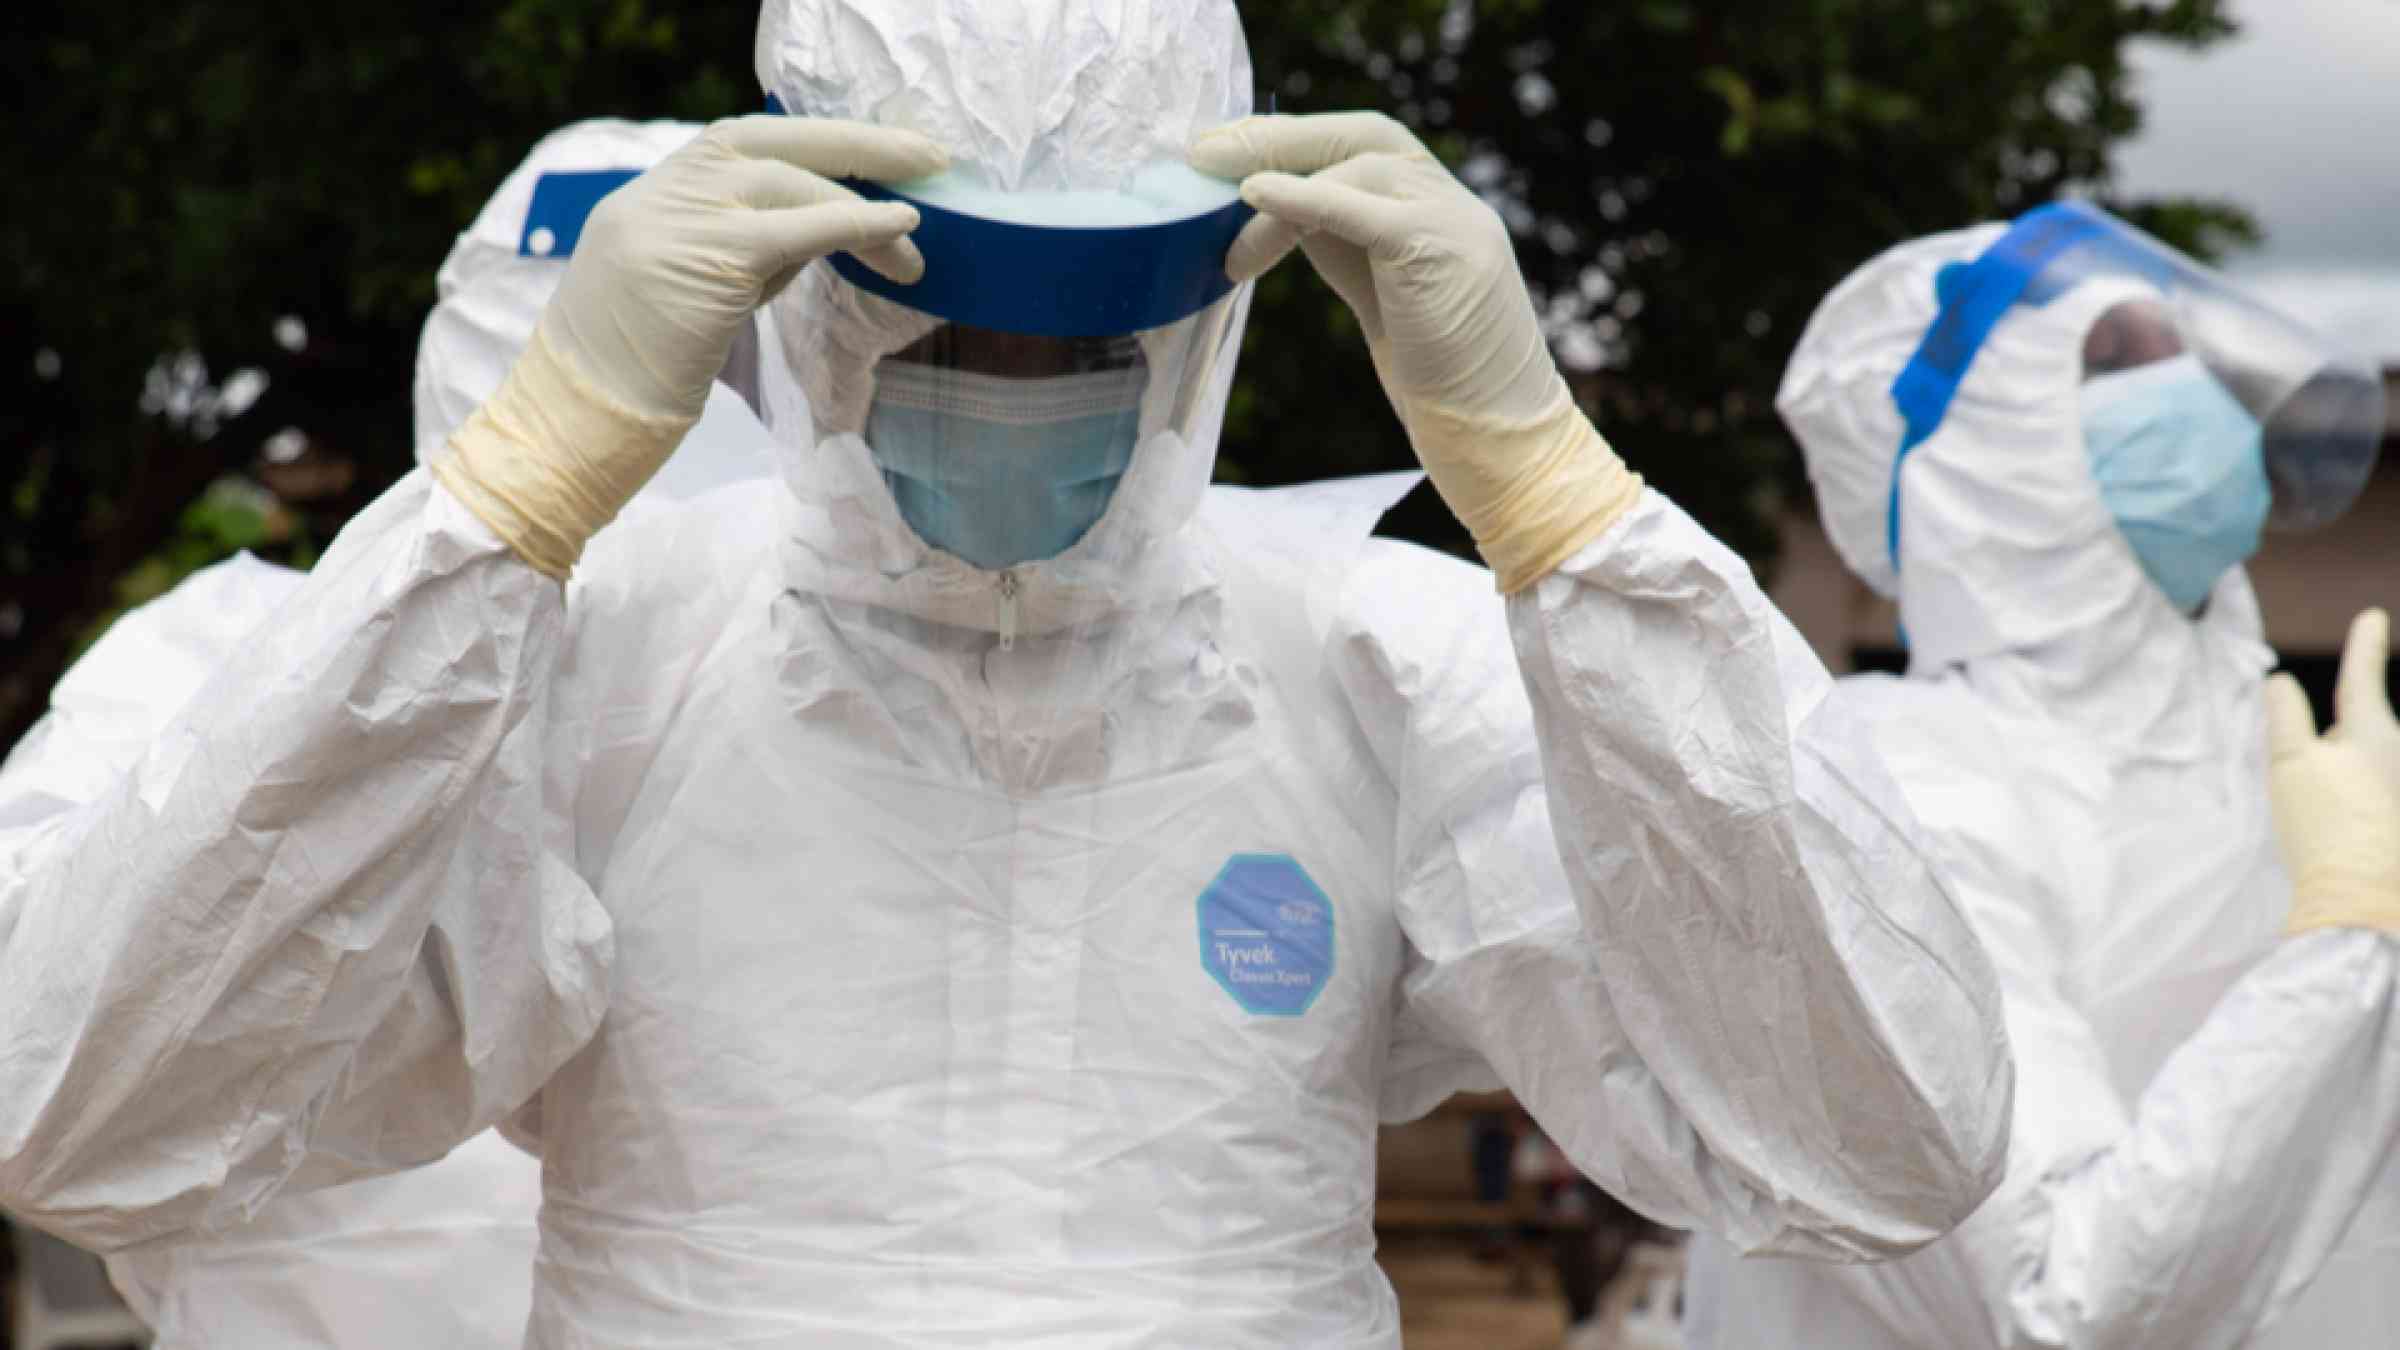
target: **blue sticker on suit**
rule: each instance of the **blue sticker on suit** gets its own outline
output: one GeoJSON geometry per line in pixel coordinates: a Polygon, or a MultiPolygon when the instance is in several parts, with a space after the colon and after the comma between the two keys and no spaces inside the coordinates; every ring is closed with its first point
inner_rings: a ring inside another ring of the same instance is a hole
{"type": "Polygon", "coordinates": [[[1259,1015],[1297,1016],[1307,1011],[1330,978],[1336,953],[1332,903],[1296,861],[1282,854],[1234,854],[1202,893],[1197,904],[1202,967],[1246,1010],[1259,1015]]]}

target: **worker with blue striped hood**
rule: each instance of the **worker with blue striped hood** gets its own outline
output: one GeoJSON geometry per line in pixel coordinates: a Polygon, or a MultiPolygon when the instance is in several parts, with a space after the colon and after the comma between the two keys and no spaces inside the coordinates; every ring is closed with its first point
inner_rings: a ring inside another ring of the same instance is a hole
{"type": "MultiPolygon", "coordinates": [[[[1843,681],[1999,969],[2019,1081],[2007,1180],[1966,1225],[1921,1253],[1870,1270],[1748,1259],[1713,1238],[1695,1244],[1688,1306],[1697,1347],[2358,1347],[2386,1344],[2400,1308],[2400,875],[2359,887],[2336,871],[2283,866],[2269,806],[2268,650],[2244,562],[2269,526],[2309,527],[2341,514],[2373,466],[2384,420],[2378,371],[2097,207],[2061,202],[2018,220],[1904,243],[1862,266],[1822,301],[1791,359],[1777,404],[1802,446],[1832,544],[1872,590],[1896,599],[1908,646],[1907,674],[1843,681]]],[[[2382,703],[2381,618],[2363,620],[2344,679],[2345,723],[2382,703]]]]}

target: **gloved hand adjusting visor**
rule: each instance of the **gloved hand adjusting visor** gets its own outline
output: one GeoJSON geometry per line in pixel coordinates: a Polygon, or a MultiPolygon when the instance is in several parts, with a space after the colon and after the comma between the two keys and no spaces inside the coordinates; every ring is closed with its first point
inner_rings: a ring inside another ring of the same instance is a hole
{"type": "Polygon", "coordinates": [[[1054,556],[1079,541],[1104,514],[1138,447],[1163,432],[1189,439],[1215,410],[1236,349],[1241,295],[1224,273],[1225,250],[1251,214],[1230,184],[1203,177],[1182,164],[1155,164],[1136,171],[1117,189],[995,191],[954,172],[898,185],[849,182],[865,197],[908,201],[921,215],[912,239],[926,258],[925,274],[915,284],[899,285],[844,256],[832,261],[844,283],[941,324],[879,358],[864,436],[904,518],[923,539],[983,569],[1001,569],[1054,556]]]}

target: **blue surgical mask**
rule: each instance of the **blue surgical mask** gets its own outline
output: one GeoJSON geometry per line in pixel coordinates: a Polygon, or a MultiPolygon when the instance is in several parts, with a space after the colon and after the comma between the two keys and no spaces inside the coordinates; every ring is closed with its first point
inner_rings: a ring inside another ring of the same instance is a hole
{"type": "Polygon", "coordinates": [[[1028,379],[1005,378],[889,360],[876,368],[877,389],[864,432],[868,445],[906,523],[926,542],[980,568],[996,570],[1054,557],[1077,542],[1100,520],[1129,466],[1137,442],[1144,370],[1133,368],[1028,379]]]}
{"type": "Polygon", "coordinates": [[[2147,574],[2183,613],[2196,613],[2221,576],[2255,553],[2272,498],[2264,466],[2260,425],[2195,356],[2186,355],[2088,379],[2080,389],[2082,429],[2102,498],[2147,574]]]}

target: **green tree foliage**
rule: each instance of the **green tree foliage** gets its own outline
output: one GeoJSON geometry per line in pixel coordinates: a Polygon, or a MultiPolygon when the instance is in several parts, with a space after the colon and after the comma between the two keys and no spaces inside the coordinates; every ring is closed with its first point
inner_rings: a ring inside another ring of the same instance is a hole
{"type": "MultiPolygon", "coordinates": [[[[19,0],[0,74],[18,94],[0,173],[11,199],[0,213],[0,744],[14,739],[94,622],[228,548],[247,544],[302,561],[410,463],[409,382],[417,331],[449,240],[541,133],[585,116],[709,118],[754,109],[750,0],[509,0],[470,7],[326,0],[166,6],[121,0],[19,0]],[[246,524],[209,485],[233,473],[280,497],[246,524]],[[256,401],[225,397],[242,369],[267,377],[256,401]]],[[[1635,466],[1756,557],[1797,477],[1769,405],[1781,363],[1814,301],[1849,267],[1896,239],[2017,211],[2078,184],[2105,191],[2109,149],[2139,125],[2122,58],[2131,39],[2205,44],[2231,31],[2221,0],[1626,0],[1280,0],[1245,7],[1262,97],[1293,113],[1376,105],[1413,124],[1509,217],[1590,408],[1635,466]]],[[[1341,305],[1296,262],[1262,282],[1226,443],[1225,477],[1268,483],[1407,466],[1410,459],[1341,305]]],[[[2149,216],[2189,245],[2243,238],[2245,217],[2211,204],[2171,203],[2149,216]]],[[[1438,542],[1449,522],[1420,498],[1406,524],[1438,542]]]]}
{"type": "Polygon", "coordinates": [[[492,189],[541,133],[581,116],[710,118],[755,104],[748,53],[755,8],[736,2],[693,7],[637,0],[516,0],[471,6],[280,0],[166,7],[119,0],[27,0],[13,7],[0,76],[18,92],[0,171],[11,199],[0,213],[0,655],[0,742],[15,739],[97,617],[160,580],[154,565],[128,594],[119,583],[155,554],[178,566],[230,535],[197,525],[187,508],[227,472],[309,485],[291,526],[253,541],[298,560],[411,463],[410,382],[418,326],[432,299],[433,270],[492,189]],[[237,416],[220,404],[226,377],[247,367],[267,374],[267,393],[237,416]],[[260,453],[286,427],[304,433],[305,459],[281,473],[260,453]]]}
{"type": "MultiPolygon", "coordinates": [[[[1873,252],[1910,237],[2012,215],[2079,187],[2202,254],[2254,237],[2248,217],[2223,203],[2125,204],[2107,193],[2110,149],[2140,126],[2124,60],[2127,43],[2146,39],[2201,46],[2233,32],[2219,0],[1694,0],[1574,4],[1489,0],[1475,5],[1302,3],[1252,42],[1261,83],[1289,111],[1378,106],[1406,119],[1508,215],[1528,279],[1547,299],[1561,354],[1585,370],[1577,388],[1602,429],[1636,468],[1752,558],[1771,557],[1775,521],[1803,486],[1797,456],[1770,405],[1784,362],[1819,297],[1873,252]]],[[[1261,480],[1398,464],[1370,374],[1347,341],[1294,360],[1289,334],[1353,331],[1336,303],[1293,268],[1263,292],[1228,452],[1261,480]],[[1319,409],[1305,439],[1277,431],[1299,409],[1319,409]]]]}

